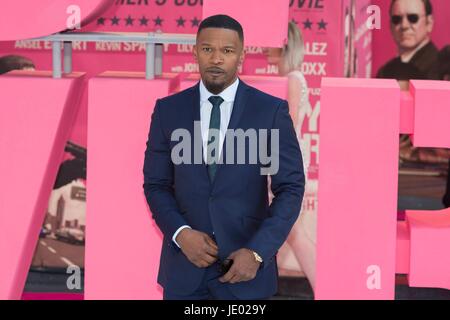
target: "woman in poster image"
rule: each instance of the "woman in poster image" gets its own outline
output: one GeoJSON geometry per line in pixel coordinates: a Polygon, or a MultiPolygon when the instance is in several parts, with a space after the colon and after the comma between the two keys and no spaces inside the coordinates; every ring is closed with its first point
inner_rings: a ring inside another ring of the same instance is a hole
{"type": "MultiPolygon", "coordinates": [[[[302,35],[296,24],[289,22],[287,44],[282,48],[269,48],[265,50],[269,64],[277,64],[279,69],[279,74],[288,77],[288,93],[289,111],[294,124],[299,142],[302,151],[305,174],[309,166],[309,153],[302,138],[301,131],[306,111],[309,107],[309,97],[308,86],[305,78],[301,71],[300,72],[304,56],[304,44],[302,35]]],[[[312,211],[302,210],[299,218],[290,233],[287,242],[291,248],[299,265],[306,276],[314,291],[315,285],[316,247],[316,228],[317,220],[316,213],[312,211]]],[[[270,200],[274,196],[270,192],[270,200]]],[[[308,181],[305,186],[308,190],[308,181]]]]}

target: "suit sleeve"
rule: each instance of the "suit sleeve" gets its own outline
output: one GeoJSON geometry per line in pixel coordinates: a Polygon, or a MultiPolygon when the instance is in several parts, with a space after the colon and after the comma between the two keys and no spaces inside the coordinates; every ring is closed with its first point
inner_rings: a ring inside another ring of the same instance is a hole
{"type": "MultiPolygon", "coordinates": [[[[298,141],[288,109],[288,103],[284,100],[279,106],[274,120],[273,129],[279,129],[279,168],[277,172],[271,176],[271,187],[274,197],[270,207],[270,216],[264,220],[257,232],[247,244],[246,248],[253,250],[262,256],[264,262],[270,261],[276,254],[279,249],[286,240],[288,235],[299,215],[304,194],[305,180],[302,157],[298,141]]],[[[264,263],[263,267],[270,264],[264,263]]]]}
{"type": "Polygon", "coordinates": [[[153,113],[146,147],[143,171],[144,177],[144,182],[143,186],[145,195],[154,219],[156,223],[166,237],[171,239],[175,232],[181,227],[188,224],[181,214],[174,196],[173,181],[174,183],[174,166],[171,160],[171,152],[168,138],[164,134],[161,116],[161,107],[160,102],[158,99],[153,113]]]}

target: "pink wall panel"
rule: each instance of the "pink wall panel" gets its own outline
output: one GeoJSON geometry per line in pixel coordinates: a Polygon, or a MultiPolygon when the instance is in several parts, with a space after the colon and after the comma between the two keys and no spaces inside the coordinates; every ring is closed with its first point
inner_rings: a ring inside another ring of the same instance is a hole
{"type": "Polygon", "coordinates": [[[410,236],[410,268],[408,278],[410,287],[421,287],[442,288],[450,290],[450,252],[449,248],[450,240],[450,208],[431,212],[429,211],[406,211],[406,219],[410,236]]]}
{"type": "Polygon", "coordinates": [[[414,125],[413,144],[417,147],[427,147],[450,148],[450,135],[448,132],[450,116],[450,82],[442,81],[435,81],[413,80],[410,87],[411,94],[414,98],[414,125]]]}
{"type": "Polygon", "coordinates": [[[0,78],[0,86],[2,90],[2,101],[0,109],[0,176],[2,180],[0,187],[0,225],[3,229],[0,233],[0,299],[20,299],[45,215],[48,201],[64,151],[64,147],[77,112],[78,100],[81,96],[83,81],[83,74],[74,74],[55,81],[48,72],[18,72],[0,78]]]}
{"type": "Polygon", "coordinates": [[[394,299],[396,226],[398,159],[398,141],[400,117],[400,89],[394,80],[373,80],[326,78],[322,80],[320,160],[322,164],[319,176],[318,233],[317,246],[317,279],[315,297],[319,299],[394,299]]]}
{"type": "Polygon", "coordinates": [[[88,135],[88,183],[85,272],[85,299],[161,299],[162,291],[156,283],[162,237],[151,216],[143,191],[143,167],[144,155],[151,117],[156,99],[168,95],[170,80],[166,79],[145,80],[143,74],[138,78],[135,73],[127,77],[126,73],[115,74],[110,72],[106,75],[90,79],[89,86],[88,135]]]}

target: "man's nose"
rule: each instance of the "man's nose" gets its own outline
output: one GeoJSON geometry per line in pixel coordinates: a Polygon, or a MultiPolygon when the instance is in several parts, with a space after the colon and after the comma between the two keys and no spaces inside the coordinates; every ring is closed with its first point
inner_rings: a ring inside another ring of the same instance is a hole
{"type": "Polygon", "coordinates": [[[408,27],[409,29],[411,25],[406,16],[404,16],[402,17],[401,28],[404,30],[408,29],[408,27]]]}
{"type": "Polygon", "coordinates": [[[215,51],[214,51],[211,58],[212,58],[212,62],[215,64],[219,64],[223,63],[223,57],[222,53],[218,50],[217,50],[215,51]]]}

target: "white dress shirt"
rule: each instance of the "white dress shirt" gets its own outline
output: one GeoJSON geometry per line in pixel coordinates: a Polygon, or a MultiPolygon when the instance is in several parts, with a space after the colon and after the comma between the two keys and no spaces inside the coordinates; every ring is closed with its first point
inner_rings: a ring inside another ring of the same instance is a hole
{"type": "MultiPolygon", "coordinates": [[[[209,130],[210,119],[213,106],[208,99],[212,96],[218,96],[222,97],[224,101],[220,106],[220,110],[221,114],[220,119],[219,153],[221,155],[223,144],[231,117],[235,98],[239,82],[239,77],[232,84],[219,94],[214,94],[208,91],[201,79],[200,82],[199,88],[200,92],[200,120],[203,149],[203,153],[204,161],[207,162],[207,149],[209,130]]],[[[184,225],[175,232],[172,238],[173,242],[179,247],[178,243],[175,240],[180,231],[185,228],[191,228],[187,225],[184,225]]]]}

